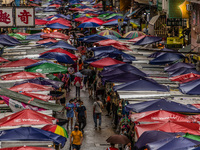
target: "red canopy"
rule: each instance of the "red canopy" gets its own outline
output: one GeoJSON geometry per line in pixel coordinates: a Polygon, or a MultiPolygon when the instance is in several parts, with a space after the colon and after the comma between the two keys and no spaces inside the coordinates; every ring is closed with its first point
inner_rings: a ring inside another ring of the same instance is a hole
{"type": "Polygon", "coordinates": [[[35,19],[35,25],[45,25],[48,21],[40,19],[35,19]]]}
{"type": "Polygon", "coordinates": [[[41,35],[42,38],[55,38],[64,39],[68,40],[70,37],[66,35],[59,32],[51,32],[53,33],[49,33],[41,35]]]}
{"type": "Polygon", "coordinates": [[[10,126],[14,126],[29,125],[42,125],[53,124],[53,120],[54,122],[56,119],[47,115],[45,115],[41,113],[37,112],[33,110],[27,109],[20,111],[16,113],[12,114],[1,119],[0,120],[0,127],[10,126]]]}
{"type": "Polygon", "coordinates": [[[129,42],[136,42],[142,39],[148,35],[143,35],[129,40],[127,41],[129,42]]]}
{"type": "Polygon", "coordinates": [[[101,25],[105,23],[104,21],[96,17],[92,18],[88,18],[90,19],[83,21],[83,23],[86,22],[93,22],[98,24],[101,25]]]}
{"type": "Polygon", "coordinates": [[[8,74],[1,76],[1,79],[4,80],[11,80],[26,79],[32,79],[40,77],[45,78],[45,75],[44,75],[40,73],[36,73],[30,72],[23,71],[19,72],[8,74]]]}
{"type": "Polygon", "coordinates": [[[16,92],[32,92],[45,91],[49,91],[53,88],[46,86],[33,83],[25,83],[23,84],[17,85],[10,88],[9,89],[16,92]]]}
{"type": "Polygon", "coordinates": [[[104,6],[100,3],[97,4],[92,7],[94,8],[98,8],[96,7],[102,8],[104,6]]]}
{"type": "Polygon", "coordinates": [[[101,59],[94,62],[90,63],[91,66],[99,68],[103,68],[103,67],[117,64],[123,64],[124,62],[119,61],[115,59],[109,58],[111,57],[107,57],[102,59],[101,59]]]}
{"type": "Polygon", "coordinates": [[[0,57],[0,62],[7,62],[10,61],[2,57],[0,57]]]}
{"type": "Polygon", "coordinates": [[[24,36],[31,35],[29,33],[18,32],[16,33],[21,35],[24,36]]]}
{"type": "Polygon", "coordinates": [[[106,23],[111,22],[117,20],[115,19],[110,19],[110,20],[103,22],[106,23]]]}
{"type": "Polygon", "coordinates": [[[54,43],[59,41],[56,41],[58,40],[47,38],[49,39],[40,40],[35,43],[42,44],[52,42],[54,43]]]}
{"type": "Polygon", "coordinates": [[[50,50],[39,54],[42,55],[46,53],[53,52],[63,53],[67,55],[73,59],[73,60],[77,60],[78,58],[73,54],[63,49],[59,48],[57,48],[50,50]]]}
{"type": "Polygon", "coordinates": [[[19,60],[6,63],[7,64],[2,64],[0,67],[0,68],[9,67],[25,67],[33,64],[39,61],[37,60],[26,58],[23,59],[19,60]]]}
{"type": "Polygon", "coordinates": [[[194,106],[199,109],[200,109],[200,104],[191,104],[194,106]]]}
{"type": "Polygon", "coordinates": [[[48,148],[38,147],[34,147],[24,146],[22,147],[13,147],[1,148],[0,150],[52,150],[52,148],[48,148]]]}
{"type": "Polygon", "coordinates": [[[71,27],[72,27],[70,23],[71,23],[71,22],[67,20],[62,18],[59,18],[48,22],[47,24],[59,23],[66,26],[71,27]]]}
{"type": "Polygon", "coordinates": [[[115,40],[108,39],[106,40],[102,40],[98,42],[95,43],[98,44],[102,46],[112,46],[118,49],[123,50],[131,50],[126,47],[126,44],[123,43],[115,40]]]}
{"type": "Polygon", "coordinates": [[[89,19],[91,18],[85,17],[82,17],[74,19],[74,21],[78,22],[82,22],[81,23],[88,20],[89,19]]]}
{"type": "Polygon", "coordinates": [[[177,81],[181,83],[183,83],[198,79],[200,78],[200,75],[192,73],[188,73],[190,74],[185,74],[177,76],[171,77],[170,80],[173,81],[177,81]]]}
{"type": "Polygon", "coordinates": [[[48,6],[50,7],[54,7],[58,8],[62,6],[58,4],[52,4],[48,6]]]}
{"type": "Polygon", "coordinates": [[[169,121],[186,122],[191,122],[194,120],[192,119],[187,118],[187,116],[185,116],[185,115],[174,112],[167,111],[163,110],[156,110],[154,111],[150,111],[139,113],[131,114],[130,116],[132,121],[135,122],[164,122],[169,121]]]}
{"type": "Polygon", "coordinates": [[[146,131],[155,130],[167,132],[173,132],[171,133],[177,132],[190,133],[188,134],[200,135],[200,128],[199,130],[200,125],[197,123],[178,122],[164,122],[160,123],[146,124],[139,124],[135,126],[135,130],[138,137],[140,137],[142,133],[146,131]]]}
{"type": "Polygon", "coordinates": [[[82,9],[78,8],[69,8],[69,10],[74,11],[82,11],[82,9]]]}
{"type": "Polygon", "coordinates": [[[51,96],[47,95],[39,94],[34,93],[30,93],[22,92],[24,93],[19,93],[30,97],[31,97],[45,101],[47,101],[51,99],[51,96]]]}

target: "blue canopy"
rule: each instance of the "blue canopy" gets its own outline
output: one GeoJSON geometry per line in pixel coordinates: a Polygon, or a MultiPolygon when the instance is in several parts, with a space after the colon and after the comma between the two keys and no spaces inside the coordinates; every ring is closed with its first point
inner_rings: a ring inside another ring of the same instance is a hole
{"type": "Polygon", "coordinates": [[[100,51],[101,50],[105,52],[108,50],[118,50],[118,49],[112,46],[102,46],[98,47],[95,47],[91,48],[91,50],[96,51],[100,51]]]}
{"type": "MultiPolygon", "coordinates": [[[[91,58],[90,58],[84,61],[85,64],[89,64],[95,61],[100,60],[98,59],[93,57],[91,58]]],[[[100,59],[101,59],[101,58],[100,57],[100,59]]]]}
{"type": "Polygon", "coordinates": [[[94,43],[99,41],[108,39],[108,38],[97,34],[94,36],[90,37],[85,40],[83,40],[83,42],[90,43],[94,43]]]}
{"type": "Polygon", "coordinates": [[[156,65],[163,65],[167,63],[171,63],[178,60],[183,58],[184,56],[182,54],[176,53],[166,53],[168,52],[164,53],[161,55],[160,55],[156,58],[150,61],[149,64],[156,65]]]}
{"type": "Polygon", "coordinates": [[[41,58],[52,59],[52,58],[57,60],[59,62],[67,64],[74,64],[75,63],[72,58],[67,55],[63,53],[53,52],[49,52],[51,53],[46,53],[40,56],[39,58],[41,58]]]}
{"type": "Polygon", "coordinates": [[[101,26],[99,24],[92,22],[86,22],[81,24],[76,28],[95,28],[101,26]]]}
{"type": "Polygon", "coordinates": [[[145,78],[133,81],[119,85],[113,87],[114,91],[157,91],[168,92],[169,90],[166,86],[162,85],[161,85],[154,80],[150,79],[143,79],[145,78]]]}
{"type": "MultiPolygon", "coordinates": [[[[115,16],[111,18],[108,19],[110,20],[115,19],[119,20],[117,19],[123,19],[123,16],[115,16]]],[[[129,19],[126,17],[125,16],[124,21],[128,21],[129,19]]]]}
{"type": "Polygon", "coordinates": [[[42,61],[37,62],[31,65],[25,67],[25,69],[28,69],[36,66],[44,63],[49,63],[56,64],[51,61],[46,60],[42,60],[42,61]]]}
{"type": "Polygon", "coordinates": [[[45,7],[43,11],[46,12],[57,12],[58,10],[54,7],[46,7],[46,9],[45,7]]]}
{"type": "Polygon", "coordinates": [[[169,72],[170,77],[178,76],[181,75],[190,73],[199,74],[200,74],[200,72],[199,72],[194,68],[182,68],[184,67],[178,69],[173,72],[169,72]]]}
{"type": "Polygon", "coordinates": [[[52,24],[47,24],[46,27],[54,29],[69,29],[69,27],[59,23],[54,23],[52,24]]]}
{"type": "Polygon", "coordinates": [[[102,81],[104,82],[108,81],[106,82],[120,82],[118,83],[124,82],[128,82],[141,79],[142,78],[144,77],[133,74],[127,73],[123,73],[121,74],[115,75],[106,77],[102,77],[102,81]]]}
{"type": "Polygon", "coordinates": [[[197,108],[192,108],[186,105],[185,105],[168,100],[164,99],[159,99],[155,100],[147,101],[135,104],[130,104],[126,106],[125,107],[126,111],[133,111],[138,113],[143,112],[157,110],[163,110],[175,112],[186,113],[200,113],[200,110],[197,108]]]}
{"type": "Polygon", "coordinates": [[[145,77],[147,76],[146,74],[137,68],[129,64],[122,64],[120,65],[116,64],[118,65],[107,66],[109,67],[104,67],[104,70],[99,74],[102,76],[107,76],[112,75],[113,72],[113,75],[116,70],[120,70],[127,73],[130,73],[145,77]]]}
{"type": "Polygon", "coordinates": [[[151,44],[157,42],[162,41],[162,38],[160,37],[149,36],[145,36],[144,38],[140,40],[133,44],[136,45],[144,45],[151,44]]]}
{"type": "MultiPolygon", "coordinates": [[[[118,25],[118,20],[113,20],[115,21],[108,22],[103,24],[103,26],[114,26],[118,25]]],[[[123,25],[126,25],[128,23],[124,21],[123,20],[123,25]]]]}
{"type": "Polygon", "coordinates": [[[180,62],[176,63],[167,67],[164,68],[164,70],[168,72],[172,72],[180,68],[195,68],[195,65],[193,64],[187,63],[180,62]]]}
{"type": "Polygon", "coordinates": [[[178,133],[172,133],[160,131],[150,130],[152,131],[146,131],[140,136],[135,145],[138,149],[140,149],[144,147],[145,145],[146,147],[146,144],[154,142],[160,140],[170,138],[172,137],[185,135],[185,133],[179,132],[181,133],[176,132],[178,133]]]}
{"type": "Polygon", "coordinates": [[[72,50],[78,50],[76,48],[69,44],[63,41],[58,41],[60,42],[57,42],[53,45],[47,48],[53,49],[56,48],[62,48],[72,50]]]}
{"type": "Polygon", "coordinates": [[[103,36],[113,40],[119,40],[116,36],[112,35],[107,35],[103,36]]]}
{"type": "Polygon", "coordinates": [[[1,38],[0,40],[0,44],[6,46],[15,46],[17,44],[13,43],[12,43],[6,39],[5,38],[1,38]]]}
{"type": "MultiPolygon", "coordinates": [[[[16,39],[8,35],[2,35],[4,34],[0,35],[0,40],[4,39],[8,41],[13,44],[19,44],[20,42],[16,39]]],[[[3,45],[3,44],[2,43],[2,45],[3,45]]]]}
{"type": "Polygon", "coordinates": [[[160,55],[164,53],[166,53],[162,51],[170,51],[168,52],[173,51],[175,51],[170,49],[165,48],[163,49],[162,49],[159,51],[157,51],[149,55],[148,58],[156,58],[160,55]]]}
{"type": "Polygon", "coordinates": [[[57,145],[61,143],[62,145],[63,148],[65,144],[65,142],[68,140],[64,137],[49,131],[47,131],[40,129],[29,127],[21,127],[19,128],[13,129],[0,131],[0,141],[52,141],[57,145]]]}
{"type": "Polygon", "coordinates": [[[159,140],[151,143],[147,143],[147,146],[149,150],[178,150],[178,149],[182,150],[186,149],[184,150],[189,150],[188,147],[190,147],[195,146],[200,144],[200,142],[195,140],[190,139],[183,137],[170,137],[170,138],[159,140]]]}
{"type": "Polygon", "coordinates": [[[41,36],[42,35],[46,33],[41,32],[39,33],[33,34],[26,36],[26,40],[38,40],[42,39],[41,36]]]}
{"type": "Polygon", "coordinates": [[[196,79],[198,80],[195,80],[185,83],[179,85],[179,88],[182,93],[192,95],[200,95],[200,79],[196,79]]]}

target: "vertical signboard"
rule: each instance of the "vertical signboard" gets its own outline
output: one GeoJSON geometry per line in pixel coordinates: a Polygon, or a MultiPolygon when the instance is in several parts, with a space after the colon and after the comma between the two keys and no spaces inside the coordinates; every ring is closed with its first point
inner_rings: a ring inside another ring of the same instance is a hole
{"type": "Polygon", "coordinates": [[[35,23],[35,17],[34,8],[32,7],[16,7],[15,10],[15,23],[16,27],[34,27],[35,23]]]}
{"type": "Polygon", "coordinates": [[[13,14],[13,8],[11,7],[0,7],[0,27],[10,27],[14,26],[14,22],[13,17],[14,17],[13,14]]]}

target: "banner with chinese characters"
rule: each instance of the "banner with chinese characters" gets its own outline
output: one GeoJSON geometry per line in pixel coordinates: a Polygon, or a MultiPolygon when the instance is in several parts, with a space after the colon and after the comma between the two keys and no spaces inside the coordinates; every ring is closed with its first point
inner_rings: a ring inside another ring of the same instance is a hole
{"type": "Polygon", "coordinates": [[[35,15],[34,8],[32,7],[0,7],[0,27],[34,27],[35,25],[35,15]]]}
{"type": "Polygon", "coordinates": [[[15,10],[15,23],[16,27],[30,27],[35,25],[35,15],[34,8],[32,7],[16,7],[15,10]]]}
{"type": "Polygon", "coordinates": [[[10,27],[14,26],[14,22],[13,9],[12,7],[1,7],[0,10],[0,27],[10,27]]]}

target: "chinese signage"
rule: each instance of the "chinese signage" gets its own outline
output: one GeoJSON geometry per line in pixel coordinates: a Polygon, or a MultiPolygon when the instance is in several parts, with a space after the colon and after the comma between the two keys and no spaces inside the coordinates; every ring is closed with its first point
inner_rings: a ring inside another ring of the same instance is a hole
{"type": "Polygon", "coordinates": [[[167,45],[170,44],[183,44],[183,38],[180,39],[180,37],[167,37],[167,45]]]}
{"type": "Polygon", "coordinates": [[[168,9],[169,7],[168,14],[168,18],[189,18],[189,13],[186,8],[187,4],[189,4],[189,2],[185,0],[169,0],[169,5],[168,9]]]}
{"type": "Polygon", "coordinates": [[[0,7],[0,27],[33,27],[35,24],[35,17],[34,8],[32,7],[15,7],[15,9],[12,7],[0,7]]]}
{"type": "Polygon", "coordinates": [[[1,9],[0,10],[0,26],[3,27],[10,27],[14,26],[13,15],[13,8],[11,7],[6,7],[8,8],[5,7],[1,9]]]}

